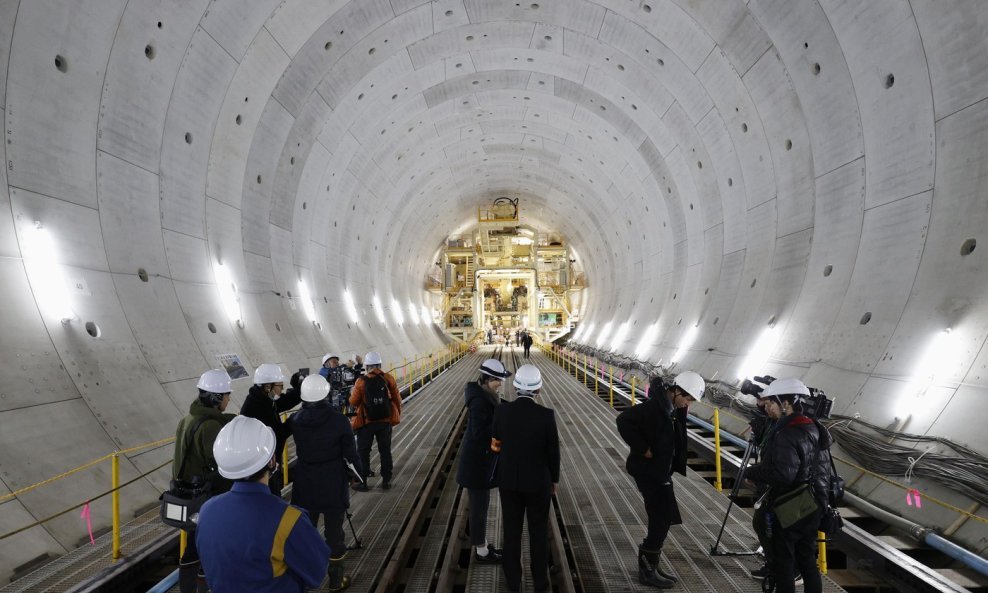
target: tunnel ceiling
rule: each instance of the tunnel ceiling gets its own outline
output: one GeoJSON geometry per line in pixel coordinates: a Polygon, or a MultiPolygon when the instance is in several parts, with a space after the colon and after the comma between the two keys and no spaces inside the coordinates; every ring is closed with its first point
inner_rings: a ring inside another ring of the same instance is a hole
{"type": "MultiPolygon", "coordinates": [[[[908,430],[947,435],[985,451],[985,437],[963,415],[984,399],[987,376],[988,298],[984,232],[988,222],[988,3],[972,0],[527,0],[108,0],[77,2],[0,0],[0,99],[5,137],[0,185],[0,269],[10,297],[0,316],[10,341],[0,408],[5,428],[0,455],[9,489],[49,477],[117,448],[171,435],[199,374],[224,353],[239,352],[250,366],[272,360],[305,367],[328,350],[380,348],[391,361],[442,344],[435,327],[394,322],[398,308],[432,304],[424,283],[442,239],[469,227],[479,208],[500,196],[519,197],[523,223],[565,234],[586,272],[588,288],[580,310],[587,341],[596,345],[600,328],[628,323],[626,336],[603,347],[668,362],[691,327],[697,334],[679,364],[733,383],[737,364],[767,327],[779,333],[765,370],[798,376],[838,396],[836,412],[859,413],[883,427],[909,417],[908,430]],[[79,322],[63,324],[40,313],[39,284],[26,273],[23,246],[35,220],[54,234],[79,322]],[[243,327],[225,322],[213,270],[222,261],[240,290],[243,327]],[[912,390],[930,342],[951,327],[952,353],[920,391],[912,390]],[[61,454],[25,467],[18,456],[52,448],[40,426],[59,433],[61,454]],[[319,323],[315,329],[299,305],[299,279],[309,282],[319,323]],[[359,320],[345,312],[343,289],[355,300],[359,320]]],[[[15,564],[42,549],[68,548],[72,530],[56,522],[10,555],[15,564]]],[[[20,500],[10,513],[38,518],[69,499],[20,500]]],[[[77,491],[100,492],[106,485],[88,476],[77,491]]],[[[132,462],[134,471],[157,464],[151,455],[132,462]]]]}

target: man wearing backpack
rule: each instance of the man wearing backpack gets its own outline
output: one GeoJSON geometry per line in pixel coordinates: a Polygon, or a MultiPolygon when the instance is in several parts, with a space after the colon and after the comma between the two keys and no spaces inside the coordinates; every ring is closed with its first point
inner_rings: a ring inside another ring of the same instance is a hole
{"type": "Polygon", "coordinates": [[[391,450],[392,426],[399,424],[402,406],[401,397],[394,378],[382,370],[382,359],[380,353],[371,351],[365,357],[366,375],[358,378],[351,392],[349,404],[357,410],[351,421],[357,438],[357,446],[360,457],[364,481],[356,490],[368,491],[367,472],[370,465],[370,450],[376,437],[381,464],[382,489],[390,489],[393,468],[391,450]]]}

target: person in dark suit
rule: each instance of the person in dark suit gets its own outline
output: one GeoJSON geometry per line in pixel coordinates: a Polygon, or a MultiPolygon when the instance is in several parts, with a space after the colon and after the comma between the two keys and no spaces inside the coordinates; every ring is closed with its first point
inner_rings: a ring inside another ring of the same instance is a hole
{"type": "Polygon", "coordinates": [[[688,371],[677,375],[672,384],[666,387],[660,377],[653,378],[649,387],[649,399],[622,412],[617,418],[617,427],[622,438],[630,447],[626,468],[642,494],[648,518],[647,534],[639,548],[639,580],[641,584],[670,589],[677,581],[676,577],[663,571],[659,565],[661,551],[671,525],[682,523],[672,483],[672,471],[686,474],[686,420],[688,404],[702,398],[705,383],[698,373],[688,371]]]}
{"type": "Polygon", "coordinates": [[[527,514],[530,545],[531,569],[535,592],[549,591],[548,572],[548,538],[547,527],[551,497],[556,493],[560,470],[559,438],[553,410],[544,407],[534,402],[542,386],[541,372],[534,365],[526,364],[517,369],[513,383],[516,390],[516,400],[495,408],[492,432],[491,450],[499,454],[494,481],[499,488],[504,530],[502,563],[508,591],[515,592],[520,590],[522,572],[521,563],[521,546],[522,522],[527,514]]]}

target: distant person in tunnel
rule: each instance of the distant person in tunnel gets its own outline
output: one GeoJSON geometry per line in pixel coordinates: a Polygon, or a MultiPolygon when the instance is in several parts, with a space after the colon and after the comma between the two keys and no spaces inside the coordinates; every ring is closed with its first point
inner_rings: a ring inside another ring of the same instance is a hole
{"type": "Polygon", "coordinates": [[[527,364],[518,368],[513,381],[517,399],[495,408],[490,449],[499,454],[494,482],[498,486],[503,518],[503,568],[508,592],[519,592],[522,574],[521,559],[521,542],[523,522],[527,516],[530,547],[530,568],[536,593],[549,591],[548,570],[548,522],[551,498],[556,492],[560,474],[560,453],[558,433],[554,411],[537,404],[535,399],[540,393],[543,383],[539,369],[533,365],[527,364]]]}
{"type": "MultiPolygon", "coordinates": [[[[192,403],[188,414],[179,422],[176,432],[172,478],[190,483],[208,483],[212,496],[230,489],[230,481],[219,474],[213,454],[213,444],[223,426],[234,419],[236,415],[224,413],[230,401],[231,379],[225,370],[213,369],[203,373],[197,383],[199,395],[192,403]]],[[[195,532],[191,532],[184,552],[179,560],[179,588],[181,593],[195,593],[200,587],[205,588],[205,576],[201,568],[195,532]]]]}
{"type": "MultiPolygon", "coordinates": [[[[290,410],[300,403],[299,378],[297,373],[291,377],[291,388],[283,394],[285,376],[277,364],[265,363],[258,366],[254,374],[254,382],[241,409],[241,415],[258,419],[273,430],[276,436],[276,457],[280,461],[290,430],[282,421],[281,413],[290,410]]],[[[269,483],[272,493],[280,496],[284,483],[282,474],[278,473],[271,476],[269,483]]]]}
{"type": "Polygon", "coordinates": [[[648,518],[647,534],[638,549],[639,579],[641,584],[665,589],[673,587],[678,579],[673,575],[664,571],[659,565],[662,548],[671,526],[682,523],[671,476],[674,471],[685,475],[687,446],[686,418],[689,404],[702,398],[706,386],[701,376],[690,370],[676,376],[671,385],[665,385],[660,376],[650,381],[648,400],[623,411],[616,420],[620,436],[631,447],[625,466],[642,494],[648,518]]]}
{"type": "Polygon", "coordinates": [[[522,333],[522,344],[524,348],[524,355],[525,359],[530,358],[530,350],[532,345],[534,341],[530,334],[527,331],[522,333]]]}
{"type": "Polygon", "coordinates": [[[351,392],[349,403],[356,410],[352,420],[352,426],[357,438],[357,445],[364,481],[356,489],[363,491],[368,490],[367,473],[370,463],[370,452],[375,438],[380,456],[382,488],[390,489],[393,472],[393,465],[391,449],[392,427],[400,423],[402,403],[395,378],[381,368],[383,363],[380,353],[371,351],[364,358],[367,374],[358,378],[351,392]]]}
{"type": "Polygon", "coordinates": [[[504,379],[512,375],[499,360],[492,358],[485,361],[479,368],[479,379],[467,384],[464,391],[464,404],[468,412],[466,432],[461,443],[456,479],[458,484],[467,490],[469,501],[469,533],[471,545],[475,547],[474,560],[480,562],[499,562],[502,556],[486,539],[486,527],[495,457],[490,448],[494,413],[500,402],[500,394],[504,379]]]}
{"type": "Polygon", "coordinates": [[[274,455],[276,438],[272,430],[257,419],[239,416],[222,428],[212,447],[220,474],[234,482],[231,491],[209,500],[201,509],[196,538],[211,591],[215,593],[266,593],[271,592],[302,593],[308,588],[319,587],[327,573],[328,561],[331,551],[310,521],[304,518],[304,511],[271,494],[267,483],[271,474],[277,472],[278,462],[274,455]]]}

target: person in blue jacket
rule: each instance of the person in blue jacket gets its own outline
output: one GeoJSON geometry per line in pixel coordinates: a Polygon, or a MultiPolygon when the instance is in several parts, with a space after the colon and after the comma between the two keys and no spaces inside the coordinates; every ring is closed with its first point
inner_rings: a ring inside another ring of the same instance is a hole
{"type": "Polygon", "coordinates": [[[269,475],[279,466],[275,457],[276,438],[273,431],[257,419],[238,416],[220,431],[213,445],[213,452],[220,474],[235,481],[231,491],[211,499],[202,507],[196,532],[196,542],[209,587],[213,593],[303,593],[305,589],[319,587],[326,575],[331,551],[303,511],[271,493],[268,486],[269,475]]]}
{"type": "Polygon", "coordinates": [[[461,444],[456,480],[467,491],[469,499],[469,534],[471,543],[476,549],[474,559],[478,562],[500,562],[501,556],[498,550],[487,543],[486,528],[495,458],[489,448],[491,440],[494,412],[500,401],[499,395],[504,379],[512,375],[499,360],[492,358],[486,360],[479,368],[480,376],[476,381],[467,383],[464,392],[464,404],[468,411],[467,428],[461,444]]]}

